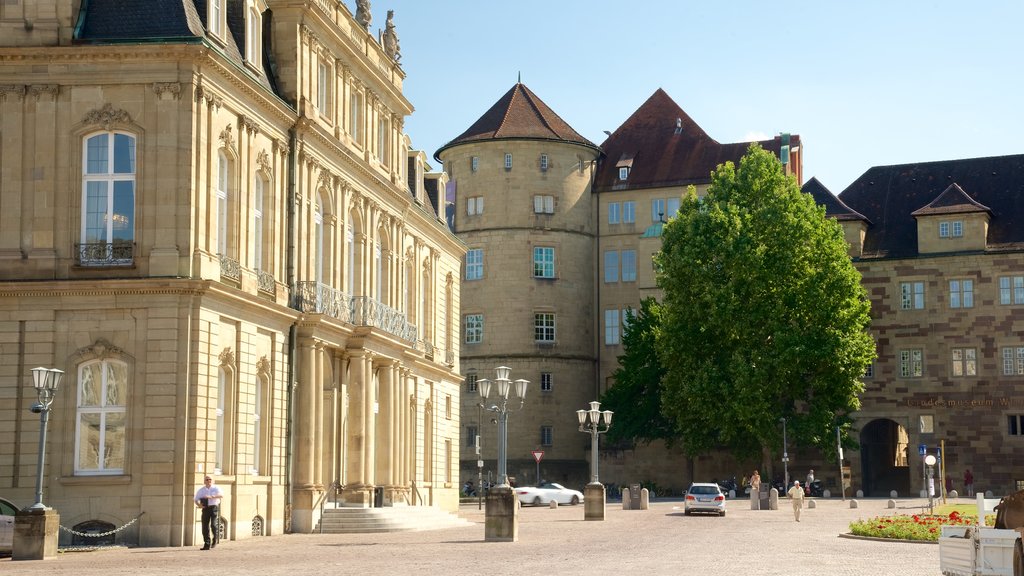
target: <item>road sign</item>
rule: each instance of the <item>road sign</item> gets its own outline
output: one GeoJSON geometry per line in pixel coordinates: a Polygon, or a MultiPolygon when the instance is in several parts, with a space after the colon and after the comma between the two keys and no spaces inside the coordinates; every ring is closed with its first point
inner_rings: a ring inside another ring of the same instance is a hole
{"type": "Polygon", "coordinates": [[[544,451],[540,450],[531,451],[534,458],[537,463],[540,463],[543,457],[544,453],[544,451]]]}
{"type": "Polygon", "coordinates": [[[927,445],[925,444],[919,444],[919,456],[923,456],[927,454],[927,445]]]}
{"type": "Polygon", "coordinates": [[[478,460],[477,463],[477,467],[479,468],[483,468],[484,462],[483,460],[478,460]]]}

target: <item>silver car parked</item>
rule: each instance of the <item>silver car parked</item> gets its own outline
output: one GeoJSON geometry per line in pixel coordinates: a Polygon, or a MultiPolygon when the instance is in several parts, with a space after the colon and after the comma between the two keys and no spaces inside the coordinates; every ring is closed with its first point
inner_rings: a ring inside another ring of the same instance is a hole
{"type": "Polygon", "coordinates": [[[4,555],[8,555],[12,554],[15,516],[19,509],[15,505],[6,499],[0,498],[0,556],[4,555]]]}
{"type": "Polygon", "coordinates": [[[689,516],[692,512],[704,512],[715,513],[721,516],[726,516],[726,498],[720,487],[714,483],[693,483],[686,492],[685,498],[684,513],[689,516]]]}

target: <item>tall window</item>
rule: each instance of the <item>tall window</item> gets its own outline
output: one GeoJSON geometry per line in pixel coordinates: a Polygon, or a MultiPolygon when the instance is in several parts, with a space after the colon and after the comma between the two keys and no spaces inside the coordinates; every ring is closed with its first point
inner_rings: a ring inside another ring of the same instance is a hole
{"type": "Polygon", "coordinates": [[[548,372],[542,372],[540,382],[540,392],[553,392],[553,380],[552,373],[548,372]]]}
{"type": "Polygon", "coordinates": [[[106,132],[85,137],[83,169],[82,258],[82,263],[122,264],[131,262],[134,237],[135,183],[136,171],[136,139],[130,135],[116,132],[106,132]]]}
{"type": "Polygon", "coordinates": [[[552,343],[555,341],[555,315],[552,313],[535,313],[534,323],[535,331],[535,342],[552,343]]]}
{"type": "Polygon", "coordinates": [[[923,376],[923,353],[921,349],[908,349],[900,351],[900,376],[906,378],[913,378],[923,376]]]}
{"type": "Polygon", "coordinates": [[[386,117],[382,114],[378,122],[378,150],[377,154],[380,162],[386,166],[391,166],[391,161],[390,137],[391,128],[390,119],[386,117]]]}
{"type": "Polygon", "coordinates": [[[78,396],[76,416],[76,432],[75,473],[80,475],[99,474],[120,474],[124,472],[126,451],[126,414],[128,379],[127,364],[114,360],[96,360],[80,365],[78,375],[78,396]]]}
{"type": "Polygon", "coordinates": [[[667,218],[675,216],[678,212],[680,208],[681,202],[681,198],[677,197],[667,198],[666,206],[667,210],[666,215],[667,218]]]}
{"type": "MultiPolygon", "coordinates": [[[[346,252],[347,266],[345,283],[347,292],[351,296],[355,296],[356,280],[356,247],[354,231],[350,225],[346,230],[346,252]]],[[[406,285],[408,286],[411,280],[407,279],[406,285]]]]}
{"type": "Polygon", "coordinates": [[[619,266],[619,255],[618,251],[611,250],[604,253],[604,283],[613,283],[618,282],[619,266]]]}
{"type": "Polygon", "coordinates": [[[621,275],[622,282],[636,282],[636,267],[637,263],[636,254],[636,250],[623,250],[621,254],[621,264],[622,268],[621,275]]]}
{"type": "Polygon", "coordinates": [[[349,131],[353,140],[358,144],[362,144],[362,122],[363,98],[361,93],[353,91],[350,97],[350,120],[349,131]]]}
{"type": "Polygon", "coordinates": [[[939,222],[939,238],[948,238],[950,234],[949,233],[949,222],[939,222]]]}
{"type": "Polygon", "coordinates": [[[317,283],[323,283],[324,279],[324,229],[323,206],[322,196],[318,193],[313,217],[314,239],[313,237],[314,278],[317,283]]]}
{"type": "Polygon", "coordinates": [[[466,254],[466,280],[478,280],[483,278],[483,249],[469,249],[466,254]]]}
{"type": "Polygon", "coordinates": [[[379,302],[383,302],[384,279],[383,250],[380,242],[379,241],[374,244],[374,277],[375,291],[374,289],[375,299],[379,302]]]}
{"type": "Polygon", "coordinates": [[[1024,436],[1024,414],[1011,414],[1007,415],[1008,429],[1008,434],[1011,436],[1024,436]]]}
{"type": "Polygon", "coordinates": [[[224,4],[225,0],[210,0],[210,5],[208,28],[215,36],[223,38],[224,14],[224,4]]]}
{"type": "Polygon", "coordinates": [[[465,342],[468,344],[473,344],[482,342],[482,337],[484,321],[483,314],[469,314],[465,316],[465,342]]]}
{"type": "Polygon", "coordinates": [[[555,273],[554,260],[555,256],[553,247],[535,247],[533,253],[533,276],[539,278],[555,278],[555,273]]]}
{"type": "Polygon", "coordinates": [[[666,203],[665,199],[654,199],[652,202],[652,222],[660,222],[667,218],[668,215],[666,211],[666,203]]]}
{"type": "Polygon", "coordinates": [[[625,201],[622,205],[622,222],[626,224],[635,223],[635,201],[625,201]]]}
{"type": "Polygon", "coordinates": [[[510,153],[506,153],[504,157],[504,166],[506,170],[510,170],[512,167],[512,154],[510,153]]]}
{"type": "Polygon", "coordinates": [[[471,156],[471,170],[472,172],[476,172],[479,168],[479,157],[475,156],[471,156]]]}
{"type": "Polygon", "coordinates": [[[255,270],[263,271],[264,243],[264,228],[265,224],[263,211],[264,201],[264,197],[267,186],[265,181],[260,174],[256,174],[254,179],[253,196],[253,239],[254,243],[253,252],[253,265],[255,270]]]}
{"type": "MultiPolygon", "coordinates": [[[[262,30],[260,13],[254,7],[250,7],[247,12],[246,33],[246,61],[256,67],[260,67],[261,30],[262,30]]],[[[215,3],[222,0],[214,0],[215,3]]]]}
{"type": "Polygon", "coordinates": [[[1024,375],[1024,346],[1011,346],[1001,348],[1002,363],[1003,365],[1002,373],[1007,376],[1016,375],[1024,375]]]}
{"type": "Polygon", "coordinates": [[[974,348],[953,348],[951,351],[952,369],[952,373],[954,377],[967,376],[973,376],[977,375],[977,350],[974,348]]]}
{"type": "Polygon", "coordinates": [[[466,431],[466,448],[476,448],[477,438],[479,434],[479,430],[477,426],[467,426],[466,431]]]}
{"type": "Polygon", "coordinates": [[[266,403],[265,399],[269,391],[269,376],[265,373],[260,373],[255,380],[251,421],[253,440],[253,463],[250,471],[253,475],[266,474],[268,465],[264,456],[267,428],[266,403]]]}
{"type": "Polygon", "coordinates": [[[476,393],[478,390],[478,383],[477,385],[478,375],[475,373],[470,373],[466,375],[466,386],[467,392],[476,393]]]}
{"type": "Polygon", "coordinates": [[[231,162],[222,149],[218,154],[217,187],[216,192],[218,215],[218,254],[225,256],[233,256],[233,248],[231,240],[233,233],[231,213],[233,206],[234,199],[230,189],[231,162]]]}
{"type": "Polygon", "coordinates": [[[618,202],[608,203],[608,224],[618,224],[620,221],[620,205],[618,202]]]}
{"type": "Polygon", "coordinates": [[[317,67],[317,78],[318,82],[317,87],[317,108],[321,115],[326,117],[330,117],[329,110],[329,69],[327,64],[322,55],[317,67]]]}
{"type": "Polygon", "coordinates": [[[962,237],[963,233],[963,226],[962,221],[952,221],[952,236],[956,238],[957,237],[962,237]]]}
{"type": "Polygon", "coordinates": [[[553,446],[553,426],[546,425],[541,427],[540,432],[540,442],[542,446],[553,446]]]}
{"type": "Polygon", "coordinates": [[[620,313],[618,309],[609,309],[605,311],[605,345],[616,345],[620,343],[620,313]]]}
{"type": "Polygon", "coordinates": [[[952,280],[949,282],[950,298],[950,308],[969,308],[973,307],[973,280],[966,279],[964,280],[952,280]]]}
{"type": "Polygon", "coordinates": [[[549,159],[547,154],[540,154],[540,171],[547,171],[549,166],[549,159]]]}
{"type": "Polygon", "coordinates": [[[999,277],[999,302],[1001,305],[1024,304],[1024,276],[999,277]]]}
{"type": "Polygon", "coordinates": [[[923,309],[925,300],[924,293],[924,282],[900,282],[901,300],[901,309],[905,310],[918,309],[923,309]]]}

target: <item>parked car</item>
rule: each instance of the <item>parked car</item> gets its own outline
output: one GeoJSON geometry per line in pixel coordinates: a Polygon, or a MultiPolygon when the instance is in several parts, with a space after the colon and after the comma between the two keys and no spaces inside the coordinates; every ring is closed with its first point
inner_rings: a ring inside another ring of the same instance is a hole
{"type": "Polygon", "coordinates": [[[15,516],[19,509],[12,503],[6,499],[0,498],[0,555],[8,555],[12,554],[15,516]]]}
{"type": "Polygon", "coordinates": [[[688,489],[685,496],[684,513],[689,516],[694,512],[706,512],[715,513],[721,516],[726,516],[726,498],[718,484],[714,483],[693,483],[688,489]]]}
{"type": "Polygon", "coordinates": [[[566,488],[559,484],[555,483],[543,483],[535,487],[516,487],[514,490],[520,502],[525,505],[543,505],[548,504],[552,501],[556,501],[560,504],[569,504],[576,505],[583,501],[583,494],[579,491],[566,488]]]}

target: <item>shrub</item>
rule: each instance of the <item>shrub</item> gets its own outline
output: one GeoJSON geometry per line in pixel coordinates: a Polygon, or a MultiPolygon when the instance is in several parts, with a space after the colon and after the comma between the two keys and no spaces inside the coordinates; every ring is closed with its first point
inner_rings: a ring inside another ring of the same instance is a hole
{"type": "MultiPolygon", "coordinates": [[[[941,525],[972,525],[976,523],[976,516],[964,514],[954,511],[947,516],[939,515],[905,515],[883,516],[852,522],[850,526],[851,534],[872,537],[905,540],[938,541],[941,531],[941,525]]],[[[994,516],[988,515],[985,519],[985,524],[989,526],[994,525],[994,516]]]]}

